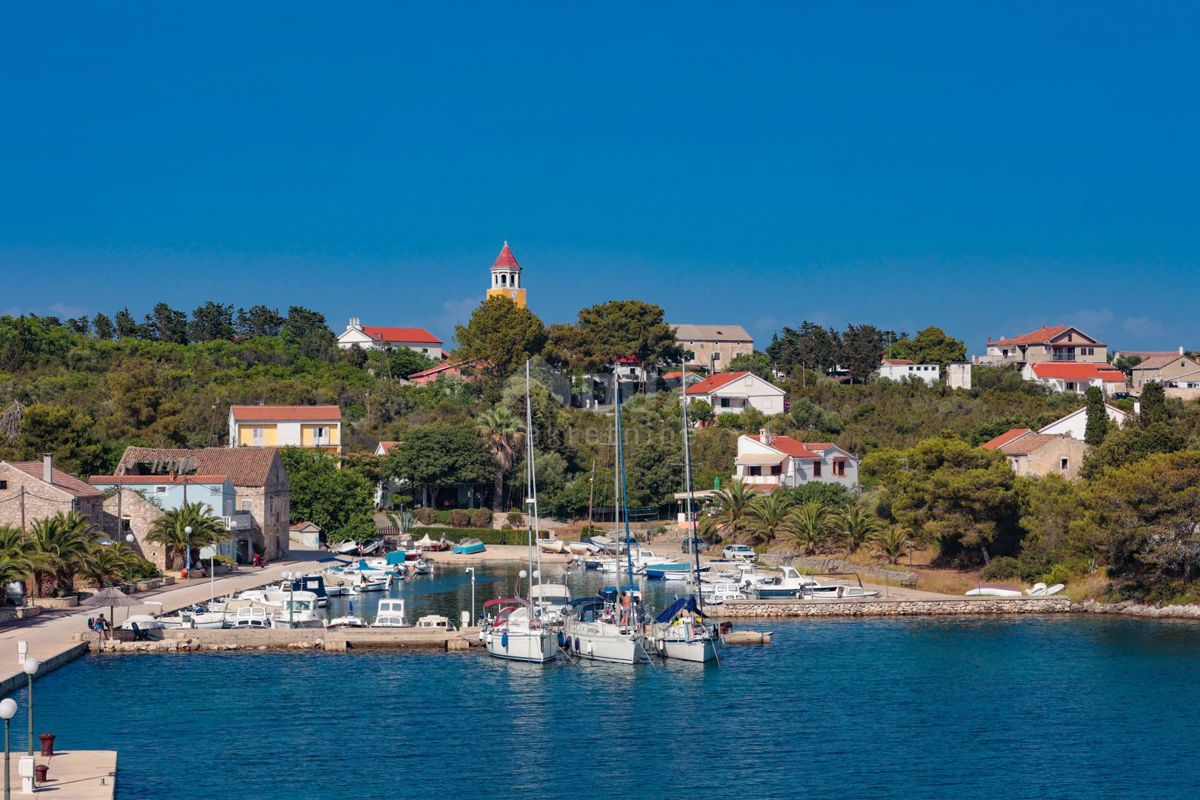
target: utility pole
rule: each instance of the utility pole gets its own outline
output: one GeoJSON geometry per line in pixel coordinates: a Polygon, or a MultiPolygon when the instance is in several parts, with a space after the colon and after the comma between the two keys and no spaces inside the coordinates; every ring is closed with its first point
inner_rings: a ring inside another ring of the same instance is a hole
{"type": "Polygon", "coordinates": [[[25,488],[23,484],[20,489],[20,502],[19,500],[20,509],[21,529],[24,533],[26,529],[25,498],[25,488]]]}
{"type": "Polygon", "coordinates": [[[593,524],[593,508],[595,488],[595,476],[596,460],[594,457],[591,472],[591,476],[589,482],[589,500],[588,523],[589,535],[593,524]]]}

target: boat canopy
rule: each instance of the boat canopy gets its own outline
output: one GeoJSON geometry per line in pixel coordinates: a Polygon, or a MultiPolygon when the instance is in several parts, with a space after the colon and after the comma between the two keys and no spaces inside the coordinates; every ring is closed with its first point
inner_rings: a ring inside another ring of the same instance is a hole
{"type": "Polygon", "coordinates": [[[389,565],[396,565],[404,563],[406,559],[406,552],[402,549],[389,552],[386,555],[386,563],[389,565]]]}
{"type": "Polygon", "coordinates": [[[670,606],[656,617],[655,621],[661,623],[669,622],[682,611],[688,611],[698,614],[702,617],[707,617],[700,609],[694,595],[688,595],[678,599],[670,606]]]}
{"type": "Polygon", "coordinates": [[[515,598],[496,598],[486,601],[483,606],[485,609],[501,605],[527,605],[527,601],[521,598],[513,597],[515,598]]]}

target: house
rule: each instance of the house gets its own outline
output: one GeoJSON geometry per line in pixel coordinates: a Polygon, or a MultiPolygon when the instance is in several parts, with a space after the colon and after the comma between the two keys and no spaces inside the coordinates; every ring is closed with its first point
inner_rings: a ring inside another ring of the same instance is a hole
{"type": "MultiPolygon", "coordinates": [[[[1068,435],[1081,441],[1085,439],[1087,420],[1087,407],[1085,406],[1039,429],[1037,434],[1068,435]]],[[[1121,409],[1106,403],[1105,409],[1108,419],[1118,427],[1123,428],[1128,420],[1128,414],[1121,409]]],[[[1027,431],[1029,429],[1016,429],[1027,431]]]]}
{"type": "Polygon", "coordinates": [[[248,563],[253,555],[253,521],[248,511],[238,511],[236,490],[227,475],[181,474],[162,474],[158,475],[102,475],[89,477],[89,484],[105,492],[103,531],[118,539],[132,532],[138,547],[147,558],[156,562],[166,554],[157,554],[158,546],[145,542],[145,535],[164,511],[182,508],[186,504],[201,504],[213,515],[220,518],[231,535],[230,539],[217,545],[217,554],[248,563]],[[134,497],[147,501],[149,508],[144,508],[134,497]],[[145,554],[155,551],[155,558],[145,554]]]}
{"type": "Polygon", "coordinates": [[[314,523],[306,521],[302,521],[289,526],[289,532],[290,544],[292,548],[303,550],[316,550],[320,548],[320,536],[322,529],[314,523]]]}
{"type": "Polygon", "coordinates": [[[752,407],[769,416],[785,412],[786,391],[747,371],[714,374],[687,388],[684,392],[689,399],[704,400],[712,406],[714,413],[740,413],[748,407],[752,407]]]}
{"type": "Polygon", "coordinates": [[[1108,346],[1072,327],[1073,326],[1045,326],[1034,331],[1017,336],[994,341],[989,338],[987,344],[987,353],[979,359],[981,363],[999,366],[1014,364],[1022,365],[1049,362],[1106,363],[1108,346]]]}
{"type": "Polygon", "coordinates": [[[476,359],[461,359],[444,361],[428,369],[409,375],[408,380],[417,385],[430,384],[443,377],[452,377],[467,381],[472,381],[476,379],[480,361],[476,359]]]}
{"type": "Polygon", "coordinates": [[[1042,363],[1027,363],[1022,369],[1022,376],[1027,380],[1040,383],[1058,392],[1072,392],[1083,394],[1089,387],[1100,387],[1106,396],[1126,390],[1126,378],[1124,373],[1104,363],[1040,362],[1042,363]]]}
{"type": "Polygon", "coordinates": [[[103,532],[114,541],[125,543],[125,536],[133,535],[134,541],[129,547],[152,563],[161,571],[168,570],[166,546],[146,540],[157,520],[164,516],[165,510],[154,502],[147,493],[122,486],[112,491],[104,500],[104,521],[102,527],[103,532]]]}
{"type": "Polygon", "coordinates": [[[114,472],[114,476],[225,476],[233,486],[236,498],[234,516],[242,512],[248,513],[251,523],[247,536],[243,538],[250,543],[254,551],[261,552],[269,559],[285,557],[288,552],[290,513],[290,485],[277,447],[258,447],[179,449],[127,447],[114,472]]]}
{"type": "Polygon", "coordinates": [[[229,430],[229,447],[266,447],[289,446],[320,449],[335,454],[340,454],[342,439],[342,425],[340,408],[336,405],[300,406],[235,405],[230,407],[228,420],[229,430]]]}
{"type": "Polygon", "coordinates": [[[857,488],[859,459],[831,443],[801,442],[791,437],[772,434],[763,429],[757,436],[743,435],[739,437],[734,479],[768,493],[778,487],[793,487],[812,482],[836,483],[851,489],[857,488]]]}
{"type": "Polygon", "coordinates": [[[46,454],[41,461],[0,461],[0,524],[26,529],[34,522],[61,513],[81,513],[100,531],[103,520],[103,492],[75,477],[54,467],[51,454],[46,454]]]}
{"type": "Polygon", "coordinates": [[[1166,389],[1200,389],[1200,362],[1183,354],[1183,347],[1179,352],[1154,355],[1146,358],[1131,368],[1130,384],[1133,393],[1140,394],[1146,384],[1152,382],[1160,383],[1166,389]]]}
{"type": "Polygon", "coordinates": [[[742,355],[751,355],[754,351],[753,339],[741,325],[712,325],[678,324],[673,326],[677,342],[686,353],[690,353],[688,364],[692,366],[699,366],[712,373],[720,372],[734,359],[742,355]]]}
{"type": "Polygon", "coordinates": [[[920,380],[931,386],[940,382],[940,366],[933,364],[916,364],[910,360],[885,358],[876,373],[880,378],[900,382],[906,379],[920,380]]]}
{"type": "Polygon", "coordinates": [[[996,450],[1004,454],[1014,472],[1019,476],[1043,476],[1057,473],[1068,479],[1076,479],[1083,461],[1090,449],[1086,442],[1066,434],[1054,434],[1036,433],[1025,427],[1008,431],[983,444],[982,448],[996,450]]]}
{"type": "Polygon", "coordinates": [[[407,327],[363,326],[358,317],[351,317],[346,329],[337,339],[337,346],[342,349],[349,349],[357,345],[360,349],[389,350],[407,348],[435,360],[443,359],[442,341],[423,328],[407,327]]]}
{"type": "Polygon", "coordinates": [[[490,271],[490,285],[485,294],[485,298],[500,297],[507,298],[521,308],[526,308],[526,291],[522,284],[522,269],[506,240],[490,271]]]}
{"type": "Polygon", "coordinates": [[[374,455],[380,457],[386,457],[399,442],[395,441],[380,441],[374,451],[374,455]]]}

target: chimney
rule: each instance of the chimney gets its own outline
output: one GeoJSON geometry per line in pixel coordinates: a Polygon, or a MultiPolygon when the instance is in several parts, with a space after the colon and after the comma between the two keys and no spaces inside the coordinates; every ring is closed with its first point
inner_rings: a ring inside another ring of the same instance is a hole
{"type": "Polygon", "coordinates": [[[760,441],[766,445],[770,445],[772,441],[772,436],[767,428],[761,428],[760,431],[760,441]]]}
{"type": "Polygon", "coordinates": [[[53,484],[52,462],[52,455],[49,453],[43,453],[43,474],[42,478],[45,483],[49,484],[53,484]]]}
{"type": "Polygon", "coordinates": [[[361,329],[360,318],[354,317],[349,318],[349,327],[355,329],[361,329]]]}
{"type": "Polygon", "coordinates": [[[1185,353],[1185,350],[1183,346],[1179,346],[1178,350],[1178,354],[1182,357],[1185,353]]]}

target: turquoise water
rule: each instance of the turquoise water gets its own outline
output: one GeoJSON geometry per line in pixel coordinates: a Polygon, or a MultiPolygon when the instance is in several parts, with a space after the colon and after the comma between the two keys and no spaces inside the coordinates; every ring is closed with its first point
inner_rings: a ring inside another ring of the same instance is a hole
{"type": "MultiPolygon", "coordinates": [[[[61,748],[114,748],[120,750],[119,798],[466,798],[523,795],[540,798],[760,798],[787,797],[886,798],[1193,798],[1200,795],[1200,769],[1193,751],[1199,737],[1200,625],[1113,619],[1058,618],[842,620],[776,623],[773,645],[725,649],[721,667],[668,662],[644,668],[558,664],[545,668],[493,660],[479,654],[315,653],[86,657],[37,682],[38,729],[56,732],[61,748]]],[[[410,613],[454,613],[470,587],[444,572],[432,580],[408,584],[410,613]]],[[[489,590],[477,585],[479,602],[514,579],[504,570],[489,590]]],[[[17,725],[15,747],[23,748],[23,725],[17,725]]]]}

